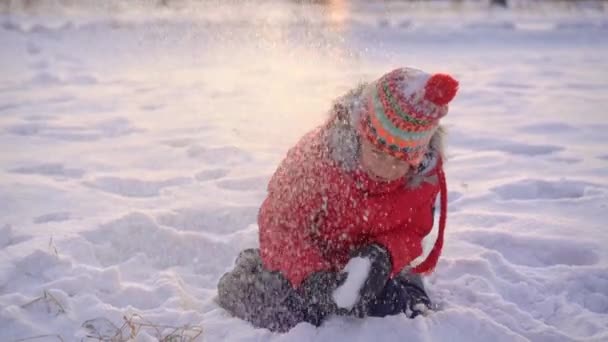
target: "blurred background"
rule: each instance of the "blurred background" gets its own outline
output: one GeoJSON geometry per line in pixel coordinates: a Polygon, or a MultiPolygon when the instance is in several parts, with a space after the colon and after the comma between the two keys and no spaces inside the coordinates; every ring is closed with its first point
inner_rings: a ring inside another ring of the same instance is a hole
{"type": "MultiPolygon", "coordinates": [[[[552,63],[574,78],[577,71],[599,57],[596,52],[605,48],[608,25],[606,1],[467,0],[453,1],[365,1],[361,0],[287,1],[244,1],[140,0],[136,1],[50,0],[0,1],[4,30],[29,34],[29,49],[10,49],[11,38],[5,36],[1,64],[5,82],[29,75],[102,79],[150,81],[162,88],[163,106],[155,111],[154,120],[147,111],[139,122],[147,127],[172,125],[168,121],[181,121],[190,125],[220,115],[222,120],[214,120],[238,131],[241,124],[247,125],[249,140],[254,133],[261,139],[280,138],[284,130],[294,131],[290,141],[319,121],[333,99],[362,81],[368,81],[397,66],[408,65],[435,71],[451,71],[464,80],[461,101],[474,92],[482,104],[492,99],[492,86],[473,82],[493,72],[505,73],[500,82],[514,82],[514,78],[531,76],[521,69],[543,67],[552,63]],[[273,122],[272,127],[252,125],[254,121],[273,122]],[[54,55],[36,68],[32,66],[48,54],[54,55]],[[572,53],[583,59],[575,62],[570,58],[572,53]],[[500,66],[516,66],[508,72],[500,66]]],[[[130,98],[129,103],[145,100],[138,95],[130,98]]],[[[508,91],[521,91],[525,88],[510,87],[508,91]]],[[[595,71],[585,77],[599,76],[595,71]]]]}
{"type": "Polygon", "coordinates": [[[304,133],[323,122],[333,100],[363,82],[372,81],[395,67],[412,66],[431,72],[448,72],[460,81],[460,90],[443,122],[448,128],[448,159],[449,215],[445,249],[436,273],[426,279],[431,297],[445,309],[429,318],[412,320],[396,317],[362,323],[335,320],[318,330],[305,325],[284,336],[287,341],[334,340],[513,341],[606,341],[608,302],[608,231],[604,228],[608,219],[608,1],[475,0],[440,1],[122,0],[0,0],[0,341],[12,341],[43,334],[60,334],[66,342],[81,333],[84,320],[100,317],[120,326],[126,314],[136,313],[160,325],[205,326],[205,341],[282,339],[227,316],[214,302],[217,280],[232,264],[240,249],[257,246],[257,211],[266,194],[266,184],[287,151],[304,133]]]}

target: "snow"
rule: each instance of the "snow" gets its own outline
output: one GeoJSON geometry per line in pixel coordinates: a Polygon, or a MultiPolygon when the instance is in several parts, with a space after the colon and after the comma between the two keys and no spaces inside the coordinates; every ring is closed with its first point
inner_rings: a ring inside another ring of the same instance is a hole
{"type": "Polygon", "coordinates": [[[136,341],[153,341],[179,327],[204,341],[372,341],[608,341],[608,158],[608,119],[603,108],[608,108],[608,14],[605,1],[562,3],[515,0],[511,9],[488,8],[479,1],[393,2],[333,1],[326,5],[298,5],[296,1],[214,2],[169,1],[173,7],[159,7],[155,1],[58,1],[0,2],[0,341],[13,341],[46,334],[46,340],[80,340],[87,335],[129,334],[125,320],[140,328],[136,341]],[[399,66],[415,67],[428,72],[450,72],[461,84],[444,122],[448,129],[448,160],[446,164],[449,210],[443,255],[435,273],[426,278],[427,291],[440,310],[412,320],[402,316],[360,319],[332,317],[319,328],[303,323],[281,336],[231,317],[214,302],[217,281],[231,266],[240,249],[257,246],[256,212],[265,196],[265,187],[279,161],[301,135],[323,121],[332,100],[362,81],[369,81],[399,66]]]}
{"type": "Polygon", "coordinates": [[[424,92],[425,86],[427,82],[431,75],[420,70],[412,69],[407,69],[408,78],[408,82],[402,85],[402,91],[406,98],[412,98],[420,100],[424,92]]]}
{"type": "Polygon", "coordinates": [[[359,294],[368,276],[371,269],[371,263],[370,259],[361,257],[357,257],[350,259],[344,269],[344,271],[347,275],[345,282],[333,291],[333,298],[338,307],[348,309],[348,310],[352,309],[359,299],[359,294]]]}

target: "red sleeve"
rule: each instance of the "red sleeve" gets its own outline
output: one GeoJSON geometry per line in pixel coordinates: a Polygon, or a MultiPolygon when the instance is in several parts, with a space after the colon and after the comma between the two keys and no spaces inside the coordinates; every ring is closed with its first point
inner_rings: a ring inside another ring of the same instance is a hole
{"type": "Polygon", "coordinates": [[[391,256],[392,266],[391,277],[400,272],[404,267],[408,266],[412,267],[414,273],[426,273],[432,271],[436,265],[442,250],[447,201],[445,181],[442,169],[438,168],[436,173],[438,184],[432,187],[429,199],[413,212],[417,213],[412,218],[412,225],[386,232],[374,238],[376,241],[386,247],[391,256]],[[434,214],[435,210],[440,214],[439,219],[435,223],[434,214]],[[429,243],[428,247],[423,247],[424,243],[429,243]],[[440,204],[437,208],[433,209],[436,204],[440,204]],[[438,195],[440,202],[436,201],[438,195]]]}
{"type": "Polygon", "coordinates": [[[265,267],[272,271],[279,271],[296,287],[311,274],[315,272],[330,269],[330,263],[326,260],[313,240],[314,223],[323,213],[324,208],[322,195],[319,189],[319,170],[314,168],[320,164],[308,159],[315,156],[302,148],[297,148],[289,153],[285,161],[280,165],[269,184],[267,197],[260,209],[258,217],[261,256],[265,267]]]}
{"type": "Polygon", "coordinates": [[[330,263],[324,258],[319,250],[312,241],[307,231],[308,226],[312,224],[314,200],[297,210],[280,210],[286,208],[277,203],[275,198],[270,195],[261,207],[258,223],[260,230],[260,244],[261,256],[265,267],[272,271],[280,271],[291,283],[295,288],[312,273],[330,268],[330,263]]]}

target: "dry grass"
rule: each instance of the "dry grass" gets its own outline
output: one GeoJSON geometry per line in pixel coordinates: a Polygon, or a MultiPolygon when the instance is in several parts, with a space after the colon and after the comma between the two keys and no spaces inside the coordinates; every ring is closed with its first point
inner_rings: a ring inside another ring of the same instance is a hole
{"type": "Polygon", "coordinates": [[[21,305],[22,308],[26,308],[31,307],[39,303],[44,304],[46,309],[49,314],[54,312],[56,316],[61,314],[65,314],[66,311],[59,301],[47,291],[44,289],[43,296],[37,298],[25,304],[21,305]]]}
{"type": "Polygon", "coordinates": [[[84,322],[82,326],[90,333],[82,341],[120,342],[125,342],[132,341],[139,333],[144,332],[155,337],[161,342],[191,342],[202,341],[203,328],[199,326],[191,326],[187,325],[180,327],[156,324],[145,319],[140,315],[134,314],[129,317],[123,316],[124,324],[119,328],[104,318],[98,318],[84,322]]]}
{"type": "MultiPolygon", "coordinates": [[[[81,327],[86,330],[86,335],[80,342],[92,341],[105,342],[132,342],[140,333],[144,333],[155,338],[160,342],[202,342],[203,329],[199,326],[184,325],[179,327],[159,324],[154,323],[137,314],[133,314],[129,316],[123,316],[124,323],[119,327],[106,318],[97,318],[85,321],[81,327]]],[[[45,290],[44,295],[21,306],[24,308],[31,307],[37,303],[41,303],[46,306],[47,311],[50,313],[55,312],[57,316],[66,312],[57,299],[45,290]]],[[[38,341],[42,341],[46,342],[53,341],[66,342],[59,334],[46,334],[13,340],[13,342],[38,341]]]]}
{"type": "Polygon", "coordinates": [[[49,240],[49,246],[48,246],[50,251],[57,257],[59,257],[59,254],[55,244],[54,243],[52,235],[49,240]]]}

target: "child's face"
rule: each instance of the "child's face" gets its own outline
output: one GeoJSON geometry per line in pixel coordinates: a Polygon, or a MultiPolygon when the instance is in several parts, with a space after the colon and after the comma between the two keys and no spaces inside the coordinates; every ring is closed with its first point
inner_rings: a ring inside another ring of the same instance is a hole
{"type": "Polygon", "coordinates": [[[402,160],[394,157],[377,149],[369,142],[365,139],[361,139],[361,165],[364,171],[374,178],[385,181],[390,181],[398,179],[406,175],[409,170],[419,164],[421,160],[416,160],[408,162],[402,160]]]}

